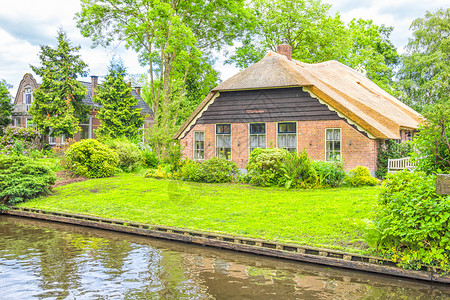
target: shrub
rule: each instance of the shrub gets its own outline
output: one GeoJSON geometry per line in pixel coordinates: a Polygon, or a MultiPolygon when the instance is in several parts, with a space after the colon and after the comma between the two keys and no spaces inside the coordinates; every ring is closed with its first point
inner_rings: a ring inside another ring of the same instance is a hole
{"type": "Polygon", "coordinates": [[[253,150],[250,156],[249,162],[246,167],[248,174],[249,182],[256,185],[263,186],[283,186],[287,188],[296,187],[307,187],[305,188],[316,187],[318,184],[318,178],[316,172],[312,167],[311,162],[307,155],[306,151],[303,151],[298,154],[296,153],[289,153],[286,149],[271,148],[266,149],[257,149],[253,150]]]}
{"type": "Polygon", "coordinates": [[[149,169],[144,175],[145,178],[167,179],[171,179],[176,177],[176,174],[175,174],[171,172],[172,166],[170,165],[159,165],[157,169],[149,169]]]}
{"type": "Polygon", "coordinates": [[[9,204],[13,205],[36,197],[40,195],[49,194],[51,185],[55,183],[56,179],[55,175],[48,167],[36,160],[23,156],[9,155],[11,156],[0,155],[0,205],[9,204]]]}
{"type": "Polygon", "coordinates": [[[289,153],[286,157],[284,161],[285,180],[284,187],[289,188],[293,187],[296,188],[314,188],[318,186],[319,180],[316,172],[312,166],[311,160],[309,158],[305,150],[304,150],[299,153],[289,153]]]}
{"type": "Polygon", "coordinates": [[[349,171],[348,177],[347,177],[345,182],[349,185],[355,187],[368,185],[369,186],[373,186],[377,184],[378,180],[375,178],[371,176],[369,171],[366,167],[358,166],[357,167],[349,171]]]}
{"type": "Polygon", "coordinates": [[[284,160],[289,153],[286,149],[270,148],[264,149],[258,148],[251,152],[249,161],[246,167],[250,183],[260,186],[281,186],[285,184],[284,160]]]}
{"type": "Polygon", "coordinates": [[[411,142],[404,142],[400,143],[394,140],[386,140],[384,145],[379,148],[377,159],[377,167],[376,176],[380,178],[384,178],[386,176],[388,168],[388,159],[394,159],[411,156],[410,155],[413,150],[411,142]]]}
{"type": "Polygon", "coordinates": [[[142,165],[143,161],[143,157],[142,152],[136,144],[132,143],[125,138],[120,138],[118,139],[114,139],[106,141],[105,144],[110,148],[114,150],[118,155],[119,161],[118,166],[122,171],[130,172],[134,169],[142,165]]]}
{"type": "Polygon", "coordinates": [[[143,149],[142,151],[143,161],[145,166],[151,168],[155,168],[158,166],[159,162],[158,156],[150,149],[143,149]]]}
{"type": "Polygon", "coordinates": [[[165,149],[164,154],[163,163],[172,165],[172,169],[171,171],[175,172],[181,168],[183,164],[182,155],[182,148],[179,142],[180,141],[176,141],[168,144],[167,148],[165,149]]]}
{"type": "Polygon", "coordinates": [[[449,263],[450,251],[450,196],[436,195],[436,176],[426,176],[423,172],[410,173],[408,170],[387,175],[387,179],[383,183],[375,216],[374,226],[376,245],[401,266],[417,269],[421,268],[424,264],[440,268],[445,271],[450,271],[449,263]]]}
{"type": "Polygon", "coordinates": [[[342,185],[346,177],[346,173],[343,168],[343,163],[338,161],[333,162],[319,161],[313,161],[312,164],[313,168],[316,170],[319,180],[320,185],[325,186],[334,187],[338,187],[342,185]]]}
{"type": "Polygon", "coordinates": [[[179,171],[178,175],[180,179],[199,182],[217,183],[231,182],[238,173],[238,169],[237,165],[233,161],[229,161],[223,158],[212,157],[214,158],[206,160],[203,162],[197,162],[187,159],[179,171]]]}
{"type": "Polygon", "coordinates": [[[91,178],[99,178],[112,176],[118,164],[119,160],[118,156],[114,151],[98,141],[91,139],[85,139],[70,146],[65,155],[66,166],[76,174],[80,176],[91,178]]]}
{"type": "Polygon", "coordinates": [[[39,147],[39,141],[41,137],[40,133],[36,129],[32,128],[26,128],[11,126],[13,127],[7,127],[4,132],[4,135],[0,137],[0,154],[4,154],[8,155],[12,153],[21,154],[27,153],[31,149],[39,147]]]}

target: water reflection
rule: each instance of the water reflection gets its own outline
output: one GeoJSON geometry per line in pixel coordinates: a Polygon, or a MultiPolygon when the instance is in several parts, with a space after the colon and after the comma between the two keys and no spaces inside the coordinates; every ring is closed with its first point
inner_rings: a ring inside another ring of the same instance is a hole
{"type": "Polygon", "coordinates": [[[105,231],[12,217],[0,216],[0,299],[54,298],[61,299],[265,299],[394,299],[403,298],[426,299],[444,299],[450,297],[450,288],[442,285],[437,286],[394,278],[269,258],[203,247],[105,231]]]}

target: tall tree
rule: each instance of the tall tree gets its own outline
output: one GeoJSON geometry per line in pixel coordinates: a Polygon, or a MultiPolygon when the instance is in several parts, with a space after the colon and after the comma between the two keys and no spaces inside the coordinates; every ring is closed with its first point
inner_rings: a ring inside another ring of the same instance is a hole
{"type": "MultiPolygon", "coordinates": [[[[125,42],[127,47],[134,49],[139,55],[141,63],[149,67],[149,95],[155,119],[153,126],[153,132],[164,133],[167,143],[176,129],[173,121],[178,119],[180,110],[180,101],[175,101],[174,93],[184,95],[186,91],[186,82],[192,73],[192,66],[200,61],[203,55],[208,53],[212,50],[220,50],[224,45],[228,45],[244,30],[250,15],[249,11],[244,8],[244,0],[213,0],[209,1],[197,0],[192,1],[182,0],[82,0],[82,11],[75,16],[82,34],[87,37],[91,37],[95,45],[108,45],[117,39],[125,42]]],[[[158,152],[164,145],[164,141],[158,140],[155,147],[158,152]]]]}
{"type": "Polygon", "coordinates": [[[399,85],[404,93],[403,101],[420,112],[428,105],[432,104],[450,102],[450,8],[444,9],[442,8],[433,13],[427,12],[424,18],[415,19],[410,27],[413,31],[413,35],[406,48],[406,54],[402,56],[402,66],[398,75],[399,81],[399,85]]]}
{"type": "Polygon", "coordinates": [[[339,14],[333,16],[329,15],[330,4],[323,4],[320,0],[253,0],[253,5],[257,19],[254,29],[243,42],[242,46],[237,48],[235,54],[226,62],[234,63],[241,68],[245,68],[261,59],[269,51],[275,51],[277,45],[285,41],[293,47],[292,58],[308,63],[315,63],[330,60],[337,60],[351,67],[361,69],[365,72],[368,77],[384,88],[390,90],[393,74],[393,69],[398,62],[398,55],[395,48],[389,40],[389,36],[392,31],[392,27],[377,26],[370,20],[353,20],[347,25],[341,20],[339,14]]]}
{"type": "Polygon", "coordinates": [[[13,109],[13,105],[11,102],[11,98],[9,93],[8,90],[11,86],[4,81],[5,80],[0,80],[0,136],[4,134],[4,130],[10,123],[11,125],[11,117],[13,109]]]}
{"type": "Polygon", "coordinates": [[[101,126],[96,130],[96,134],[103,137],[110,137],[114,138],[121,137],[136,137],[140,128],[142,127],[144,117],[140,115],[141,109],[135,108],[138,101],[135,97],[131,95],[131,87],[125,82],[126,70],[121,60],[118,61],[112,60],[109,67],[109,71],[105,81],[97,89],[93,100],[102,105],[96,117],[101,121],[101,126]]]}
{"type": "Polygon", "coordinates": [[[89,111],[89,107],[82,102],[87,92],[86,88],[77,79],[77,75],[85,76],[87,66],[81,59],[77,53],[80,49],[80,46],[72,46],[65,32],[61,28],[57,35],[58,44],[56,48],[45,45],[41,47],[39,55],[42,66],[38,67],[31,66],[34,72],[42,78],[42,83],[34,92],[34,100],[31,107],[30,112],[33,117],[33,123],[43,135],[51,134],[55,136],[64,135],[67,137],[71,137],[80,130],[79,123],[85,120],[89,111]]]}

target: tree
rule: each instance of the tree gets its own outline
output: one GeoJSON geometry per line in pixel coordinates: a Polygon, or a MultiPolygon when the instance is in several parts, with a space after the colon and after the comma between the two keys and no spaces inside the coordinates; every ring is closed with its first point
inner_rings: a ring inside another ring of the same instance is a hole
{"type": "Polygon", "coordinates": [[[4,135],[4,130],[11,122],[11,117],[13,109],[13,105],[11,102],[10,94],[9,94],[8,90],[11,86],[4,81],[5,80],[0,80],[0,135],[4,135]]]}
{"type": "Polygon", "coordinates": [[[392,31],[392,27],[377,26],[370,20],[353,20],[346,26],[337,13],[334,17],[329,15],[330,5],[322,3],[321,1],[309,0],[294,1],[290,0],[254,0],[253,4],[257,21],[253,31],[243,41],[242,46],[237,48],[235,54],[231,56],[227,63],[234,63],[241,68],[245,68],[258,61],[269,51],[276,51],[276,46],[284,41],[293,47],[292,58],[308,63],[316,63],[328,60],[337,60],[351,67],[363,69],[368,77],[382,87],[392,92],[391,88],[393,73],[393,69],[399,61],[398,55],[395,48],[389,40],[389,36],[392,31]]]}
{"type": "Polygon", "coordinates": [[[427,107],[424,113],[426,120],[419,128],[419,132],[414,139],[414,145],[417,151],[414,155],[420,169],[428,174],[441,173],[450,173],[450,102],[427,107]]]}
{"type": "Polygon", "coordinates": [[[178,95],[186,95],[186,82],[193,72],[193,65],[197,64],[214,49],[219,50],[225,45],[231,44],[234,39],[243,32],[248,24],[246,20],[250,19],[250,11],[244,7],[244,0],[205,1],[201,0],[188,1],[148,0],[82,0],[82,10],[76,16],[78,26],[84,36],[91,37],[95,45],[109,45],[116,40],[124,41],[127,47],[134,49],[138,53],[141,64],[149,67],[149,89],[147,102],[151,103],[154,115],[153,133],[164,133],[165,138],[156,140],[155,148],[158,153],[170,140],[176,128],[174,124],[179,117],[181,102],[178,95]]]}
{"type": "Polygon", "coordinates": [[[101,126],[96,130],[96,134],[102,137],[110,137],[114,138],[121,137],[137,137],[138,131],[142,126],[144,117],[140,115],[141,109],[135,108],[138,101],[135,97],[131,95],[131,87],[126,83],[124,79],[126,71],[121,60],[117,61],[112,60],[109,67],[109,72],[104,83],[97,88],[93,101],[102,104],[96,117],[101,121],[101,126]]]}
{"type": "Polygon", "coordinates": [[[398,74],[399,84],[405,95],[400,99],[420,112],[428,105],[438,103],[450,102],[450,34],[450,8],[442,9],[442,8],[433,13],[427,12],[424,18],[415,19],[410,27],[413,31],[413,35],[406,48],[406,54],[402,56],[402,66],[398,74]]]}
{"type": "Polygon", "coordinates": [[[80,130],[79,123],[85,120],[89,112],[89,107],[82,102],[87,92],[83,84],[76,80],[78,75],[85,76],[87,66],[76,53],[80,50],[80,46],[75,47],[71,46],[69,39],[64,31],[60,29],[57,36],[58,46],[54,48],[45,45],[41,47],[39,55],[42,66],[38,67],[31,66],[34,72],[42,78],[42,82],[38,89],[34,91],[34,99],[29,113],[33,116],[33,122],[44,136],[51,134],[54,136],[63,135],[67,137],[71,137],[80,130]]]}

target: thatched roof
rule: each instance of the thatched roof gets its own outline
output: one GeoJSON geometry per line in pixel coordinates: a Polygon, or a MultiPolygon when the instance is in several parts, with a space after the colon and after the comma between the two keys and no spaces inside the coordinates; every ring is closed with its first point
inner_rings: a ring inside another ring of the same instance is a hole
{"type": "Polygon", "coordinates": [[[302,87],[314,97],[345,118],[351,123],[355,124],[374,138],[389,139],[400,139],[400,129],[417,129],[422,117],[421,115],[382,89],[362,74],[336,61],[332,61],[316,64],[309,64],[287,59],[284,55],[270,52],[260,61],[215,87],[200,105],[183,125],[174,137],[176,139],[180,138],[191,126],[211,100],[214,94],[223,91],[295,87],[302,87]]]}

